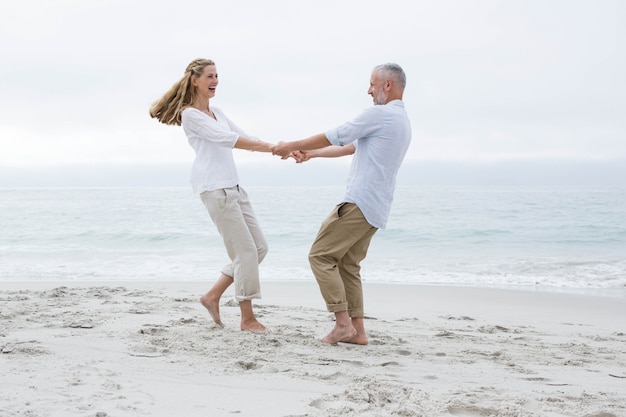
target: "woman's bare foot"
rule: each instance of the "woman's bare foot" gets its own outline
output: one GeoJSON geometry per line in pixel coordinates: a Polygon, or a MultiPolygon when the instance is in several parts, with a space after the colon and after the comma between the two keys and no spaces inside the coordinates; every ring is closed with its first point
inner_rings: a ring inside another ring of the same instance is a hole
{"type": "Polygon", "coordinates": [[[242,318],[241,325],[241,330],[244,331],[249,331],[255,333],[261,333],[266,332],[266,329],[264,325],[259,322],[258,322],[256,318],[252,318],[244,321],[242,318]]]}
{"type": "Polygon", "coordinates": [[[266,331],[266,329],[257,319],[254,313],[253,314],[252,301],[250,300],[244,300],[239,303],[240,308],[241,312],[241,323],[240,327],[242,331],[250,331],[256,333],[261,333],[266,331]]]}
{"type": "Polygon", "coordinates": [[[215,300],[210,297],[209,292],[200,298],[200,302],[208,311],[211,317],[215,323],[221,327],[224,327],[220,317],[219,310],[219,299],[215,300]]]}
{"type": "Polygon", "coordinates": [[[221,327],[223,327],[220,316],[219,309],[219,302],[222,295],[225,291],[233,282],[233,278],[222,273],[209,291],[200,298],[200,302],[208,311],[214,322],[221,327]]]}

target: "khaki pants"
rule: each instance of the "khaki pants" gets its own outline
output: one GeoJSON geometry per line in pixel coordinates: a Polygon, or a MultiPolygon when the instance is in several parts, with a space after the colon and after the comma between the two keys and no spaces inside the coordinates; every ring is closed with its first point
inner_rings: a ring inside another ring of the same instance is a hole
{"type": "Polygon", "coordinates": [[[369,224],[358,207],[351,203],[342,203],[336,207],[324,221],[312,246],[309,255],[310,266],[317,281],[322,295],[330,312],[348,311],[351,317],[364,317],[362,285],[360,274],[360,262],[366,257],[371,239],[378,229],[369,224]]]}
{"type": "Polygon", "coordinates": [[[267,254],[268,246],[263,233],[256,219],[246,192],[243,188],[236,186],[231,188],[214,190],[201,193],[200,197],[208,211],[222,238],[231,262],[222,269],[222,273],[233,278],[235,286],[235,296],[238,302],[257,298],[261,298],[258,266],[267,254]]]}

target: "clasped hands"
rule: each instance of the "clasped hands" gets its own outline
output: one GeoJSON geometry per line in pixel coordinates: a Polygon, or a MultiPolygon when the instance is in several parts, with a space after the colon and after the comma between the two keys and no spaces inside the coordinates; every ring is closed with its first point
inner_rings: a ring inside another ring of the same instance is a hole
{"type": "Polygon", "coordinates": [[[275,155],[280,156],[283,161],[291,157],[295,159],[296,163],[301,163],[309,160],[311,158],[306,151],[292,150],[292,146],[290,142],[285,142],[281,141],[272,147],[272,154],[275,155]]]}

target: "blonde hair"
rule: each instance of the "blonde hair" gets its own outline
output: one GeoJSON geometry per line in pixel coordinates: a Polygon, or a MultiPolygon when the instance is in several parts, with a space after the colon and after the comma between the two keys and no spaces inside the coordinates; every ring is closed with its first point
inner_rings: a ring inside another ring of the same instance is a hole
{"type": "Polygon", "coordinates": [[[200,77],[207,66],[215,65],[214,61],[207,59],[195,59],[187,66],[184,76],[177,82],[158,100],[153,103],[149,112],[150,116],[167,125],[181,125],[181,114],[184,109],[192,104],[196,97],[196,90],[191,83],[192,77],[200,77]]]}

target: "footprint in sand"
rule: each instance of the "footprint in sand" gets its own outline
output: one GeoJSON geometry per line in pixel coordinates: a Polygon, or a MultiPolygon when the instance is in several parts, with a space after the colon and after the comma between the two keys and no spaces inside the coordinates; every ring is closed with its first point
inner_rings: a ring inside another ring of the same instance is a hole
{"type": "Polygon", "coordinates": [[[385,362],[381,364],[379,365],[383,367],[392,366],[400,366],[400,363],[395,361],[388,361],[390,362],[385,362]]]}
{"type": "Polygon", "coordinates": [[[51,353],[47,349],[40,347],[41,343],[35,339],[30,341],[18,341],[7,344],[1,347],[0,351],[2,354],[23,355],[43,355],[51,353]]]}
{"type": "Polygon", "coordinates": [[[498,415],[497,410],[475,406],[469,405],[454,405],[448,407],[448,411],[451,415],[456,416],[468,417],[483,416],[493,416],[498,415]]]}
{"type": "Polygon", "coordinates": [[[237,361],[236,364],[244,370],[255,370],[259,368],[259,366],[257,363],[248,361],[237,361]]]}
{"type": "Polygon", "coordinates": [[[449,320],[469,321],[474,321],[475,319],[471,318],[473,317],[465,316],[458,316],[460,317],[452,316],[442,316],[440,317],[449,320]]]}
{"type": "Polygon", "coordinates": [[[150,335],[154,335],[161,334],[167,331],[168,330],[164,327],[159,325],[145,325],[144,324],[145,328],[140,329],[139,333],[142,334],[150,335]]]}
{"type": "Polygon", "coordinates": [[[511,331],[507,328],[502,326],[495,325],[497,326],[482,326],[478,328],[478,332],[481,333],[492,334],[500,332],[507,332],[511,331]]]}
{"type": "Polygon", "coordinates": [[[94,324],[89,320],[85,320],[83,321],[79,321],[70,323],[68,327],[73,328],[75,328],[90,329],[94,327],[94,324]]]}
{"type": "Polygon", "coordinates": [[[138,357],[159,357],[164,355],[164,353],[167,353],[167,349],[163,349],[156,346],[137,345],[133,345],[129,351],[127,351],[127,355],[138,357]]]}

